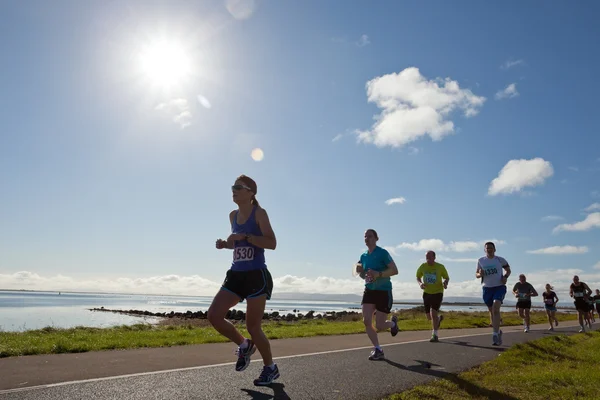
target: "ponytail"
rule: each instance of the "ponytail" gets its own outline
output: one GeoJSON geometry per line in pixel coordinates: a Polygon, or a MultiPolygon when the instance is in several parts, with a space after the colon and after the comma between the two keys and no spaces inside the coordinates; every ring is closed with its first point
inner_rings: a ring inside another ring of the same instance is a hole
{"type": "Polygon", "coordinates": [[[260,205],[254,194],[251,199],[251,204],[256,205],[258,207],[260,207],[260,205]]]}

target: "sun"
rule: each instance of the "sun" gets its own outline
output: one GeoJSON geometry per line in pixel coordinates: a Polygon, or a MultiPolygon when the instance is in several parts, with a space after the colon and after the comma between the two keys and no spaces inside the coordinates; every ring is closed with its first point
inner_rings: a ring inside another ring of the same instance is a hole
{"type": "Polygon", "coordinates": [[[189,76],[191,72],[191,62],[185,50],[181,44],[162,40],[145,46],[140,53],[139,59],[142,72],[153,84],[161,86],[168,87],[183,83],[189,76]]]}

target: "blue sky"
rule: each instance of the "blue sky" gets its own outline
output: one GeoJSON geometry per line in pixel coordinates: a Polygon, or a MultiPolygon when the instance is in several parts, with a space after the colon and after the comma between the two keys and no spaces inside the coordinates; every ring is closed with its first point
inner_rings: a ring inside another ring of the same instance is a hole
{"type": "Polygon", "coordinates": [[[544,4],[455,2],[341,2],[238,2],[232,0],[192,3],[133,1],[95,3],[57,0],[50,9],[39,2],[3,4],[0,16],[0,72],[0,288],[95,290],[214,295],[231,261],[230,252],[214,250],[214,241],[229,234],[227,213],[233,209],[229,187],[241,172],[258,181],[258,198],[269,214],[278,239],[278,248],[266,255],[278,292],[361,293],[361,283],[350,276],[350,268],[364,248],[363,231],[369,227],[379,231],[380,245],[391,250],[401,273],[394,280],[396,298],[419,296],[413,273],[432,247],[452,277],[447,296],[480,295],[473,260],[483,255],[483,241],[498,240],[498,254],[507,258],[516,273],[524,272],[537,288],[549,281],[565,291],[574,272],[593,287],[600,287],[600,137],[596,121],[600,52],[594,51],[600,30],[593,18],[600,6],[593,2],[544,4]],[[150,61],[144,55],[157,49],[162,42],[167,50],[150,61]],[[265,158],[255,162],[250,153],[260,147],[265,158]]]}

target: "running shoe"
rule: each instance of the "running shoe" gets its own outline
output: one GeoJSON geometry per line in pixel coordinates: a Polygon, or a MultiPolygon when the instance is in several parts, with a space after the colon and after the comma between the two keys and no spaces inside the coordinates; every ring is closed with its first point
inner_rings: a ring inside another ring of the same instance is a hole
{"type": "Polygon", "coordinates": [[[397,316],[395,315],[393,316],[392,316],[391,320],[394,324],[390,331],[391,332],[391,336],[393,336],[393,337],[397,335],[399,331],[398,320],[397,316]]]}
{"type": "Polygon", "coordinates": [[[369,360],[381,360],[385,358],[384,353],[382,350],[375,348],[371,353],[369,357],[369,360]]]}
{"type": "Polygon", "coordinates": [[[254,380],[254,386],[267,386],[271,384],[274,380],[280,377],[280,374],[276,363],[273,368],[267,367],[269,366],[264,366],[259,378],[254,380]]]}
{"type": "Polygon", "coordinates": [[[243,371],[248,367],[250,363],[250,359],[252,355],[256,351],[256,347],[253,342],[253,341],[248,339],[248,344],[245,348],[239,347],[236,351],[238,358],[235,368],[236,371],[243,371]]]}

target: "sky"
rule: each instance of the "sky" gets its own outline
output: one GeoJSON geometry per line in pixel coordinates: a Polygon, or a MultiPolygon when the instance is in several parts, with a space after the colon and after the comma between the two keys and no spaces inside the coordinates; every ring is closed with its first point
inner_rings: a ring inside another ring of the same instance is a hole
{"type": "Polygon", "coordinates": [[[0,4],[0,288],[196,295],[215,295],[231,263],[231,251],[215,249],[215,240],[230,234],[228,215],[234,208],[230,187],[240,173],[253,177],[258,185],[257,199],[267,211],[278,241],[276,251],[266,250],[267,263],[275,282],[274,295],[285,292],[361,294],[363,282],[351,276],[351,267],[365,249],[363,232],[371,227],[379,232],[379,245],[389,250],[400,272],[392,278],[395,299],[421,297],[414,275],[427,250],[434,249],[452,278],[445,296],[481,296],[480,282],[473,275],[485,241],[493,239],[513,270],[510,287],[523,272],[539,291],[547,281],[564,294],[574,273],[593,288],[600,288],[600,138],[597,121],[597,106],[600,26],[596,22],[600,4],[593,2],[427,2],[308,1],[296,2],[221,0],[200,2],[116,1],[90,2],[56,0],[51,8],[36,0],[0,4]]]}

